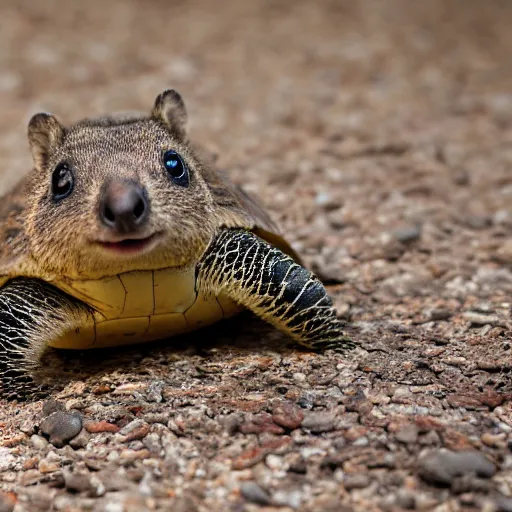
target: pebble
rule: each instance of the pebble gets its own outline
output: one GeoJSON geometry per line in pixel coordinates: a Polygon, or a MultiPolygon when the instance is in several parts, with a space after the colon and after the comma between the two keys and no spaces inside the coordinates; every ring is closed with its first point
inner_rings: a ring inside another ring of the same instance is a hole
{"type": "Polygon", "coordinates": [[[428,454],[419,460],[419,474],[427,482],[440,485],[450,485],[452,481],[455,477],[471,474],[475,474],[482,478],[489,478],[493,476],[496,471],[495,465],[488,460],[484,455],[476,451],[468,451],[454,452],[447,450],[438,450],[428,454]]]}
{"type": "Polygon", "coordinates": [[[90,475],[86,474],[74,473],[66,469],[63,473],[64,480],[64,484],[67,490],[74,492],[89,492],[93,490],[93,486],[91,482],[90,475]]]}
{"type": "Polygon", "coordinates": [[[12,512],[16,504],[17,499],[15,494],[11,492],[0,491],[0,512],[12,512]]]}
{"type": "Polygon", "coordinates": [[[369,476],[363,473],[357,473],[352,475],[346,475],[343,479],[343,485],[346,490],[359,489],[368,487],[370,484],[370,480],[369,476]]]}
{"type": "Polygon", "coordinates": [[[42,450],[46,449],[48,445],[48,441],[44,438],[38,435],[35,434],[31,436],[30,440],[33,447],[38,450],[42,450]]]}
{"type": "Polygon", "coordinates": [[[462,407],[471,410],[481,407],[482,405],[479,399],[475,397],[466,395],[459,395],[455,394],[447,397],[448,404],[452,407],[462,407]]]}
{"type": "Polygon", "coordinates": [[[243,482],[240,488],[241,493],[245,499],[253,503],[260,505],[270,505],[271,501],[269,494],[255,482],[243,482]]]}
{"type": "Polygon", "coordinates": [[[408,424],[410,425],[406,425],[396,432],[395,436],[396,440],[400,442],[405,444],[409,444],[417,442],[418,438],[418,432],[419,430],[417,426],[413,424],[408,424]]]}
{"type": "Polygon", "coordinates": [[[299,490],[296,489],[291,491],[279,490],[274,493],[272,502],[276,505],[287,506],[294,510],[299,509],[302,503],[303,499],[303,493],[299,490]]]}
{"type": "Polygon", "coordinates": [[[244,422],[240,425],[239,430],[245,434],[253,433],[258,434],[265,432],[278,435],[284,433],[284,429],[273,421],[272,417],[269,413],[263,412],[258,414],[247,414],[244,422]]]}
{"type": "Polygon", "coordinates": [[[276,424],[288,429],[293,430],[300,426],[304,418],[304,414],[301,408],[289,401],[284,401],[273,407],[272,412],[272,419],[276,424]]]}
{"type": "Polygon", "coordinates": [[[319,433],[328,432],[334,429],[335,421],[335,414],[331,412],[318,412],[308,412],[305,416],[303,421],[301,425],[302,429],[307,430],[313,433],[319,433]]]}
{"type": "Polygon", "coordinates": [[[44,474],[54,472],[59,470],[60,466],[55,462],[50,461],[46,459],[42,459],[38,464],[38,468],[39,472],[44,474]]]}
{"type": "Polygon", "coordinates": [[[421,237],[422,229],[421,225],[417,224],[417,225],[406,226],[396,229],[393,233],[394,238],[400,242],[405,244],[410,243],[417,240],[421,237]]]}
{"type": "Polygon", "coordinates": [[[70,412],[66,411],[58,410],[47,416],[43,421],[40,426],[41,431],[45,434],[49,436],[49,442],[59,449],[70,440],[77,436],[82,429],[82,415],[77,411],[70,412]]]}
{"type": "Polygon", "coordinates": [[[297,372],[293,374],[293,379],[298,383],[305,383],[307,378],[305,374],[300,372],[297,372]]]}
{"type": "Polygon", "coordinates": [[[500,493],[495,493],[492,497],[492,501],[495,508],[492,512],[512,512],[512,497],[506,496],[500,493]]]}
{"type": "Polygon", "coordinates": [[[120,429],[118,426],[112,423],[103,420],[97,422],[93,421],[85,422],[84,427],[87,431],[91,433],[110,432],[117,433],[120,429]]]}
{"type": "Polygon", "coordinates": [[[505,326],[503,320],[499,316],[480,313],[472,311],[463,312],[463,316],[465,320],[469,321],[472,325],[479,326],[487,325],[487,324],[495,326],[505,326]]]}
{"type": "Polygon", "coordinates": [[[481,435],[481,441],[486,445],[490,447],[505,449],[507,445],[506,438],[506,433],[492,434],[487,432],[481,435]]]}
{"type": "Polygon", "coordinates": [[[84,429],[82,429],[78,435],[69,441],[69,445],[73,448],[76,449],[85,448],[89,442],[91,438],[91,435],[84,429]]]}

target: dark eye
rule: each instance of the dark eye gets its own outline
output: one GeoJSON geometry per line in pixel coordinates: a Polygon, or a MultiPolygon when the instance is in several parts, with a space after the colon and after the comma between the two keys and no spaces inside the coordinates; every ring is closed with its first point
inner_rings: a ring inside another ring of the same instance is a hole
{"type": "Polygon", "coordinates": [[[188,171],[182,159],[178,153],[173,150],[168,150],[163,155],[163,162],[165,167],[171,178],[177,185],[185,187],[189,185],[189,178],[188,171]]]}
{"type": "Polygon", "coordinates": [[[74,176],[72,171],[67,163],[62,163],[57,166],[52,175],[52,193],[54,201],[60,201],[70,195],[73,189],[74,185],[74,176]]]}

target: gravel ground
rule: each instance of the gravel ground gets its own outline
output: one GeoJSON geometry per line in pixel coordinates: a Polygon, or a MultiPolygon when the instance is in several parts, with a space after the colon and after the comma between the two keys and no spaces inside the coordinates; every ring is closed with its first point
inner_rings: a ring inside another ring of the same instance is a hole
{"type": "Polygon", "coordinates": [[[503,1],[264,1],[153,1],[25,2],[2,0],[0,7],[0,154],[2,187],[8,187],[31,165],[25,135],[27,119],[37,110],[49,110],[68,121],[113,110],[149,109],[157,93],[171,85],[182,92],[189,107],[192,137],[218,155],[218,164],[250,192],[260,196],[297,250],[327,284],[351,335],[363,346],[345,357],[298,352],[283,336],[246,314],[225,324],[165,343],[101,354],[49,355],[49,364],[63,385],[47,402],[0,404],[0,511],[196,512],[209,511],[394,511],[407,510],[512,512],[511,298],[512,286],[512,2],[503,1]]]}

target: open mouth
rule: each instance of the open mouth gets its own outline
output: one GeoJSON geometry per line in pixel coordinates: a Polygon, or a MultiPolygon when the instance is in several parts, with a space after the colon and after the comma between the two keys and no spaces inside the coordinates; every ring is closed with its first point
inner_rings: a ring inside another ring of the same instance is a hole
{"type": "Polygon", "coordinates": [[[118,254],[131,255],[143,252],[155,242],[158,237],[157,233],[148,237],[139,239],[131,239],[129,238],[114,242],[102,241],[96,241],[97,245],[108,251],[118,254]]]}

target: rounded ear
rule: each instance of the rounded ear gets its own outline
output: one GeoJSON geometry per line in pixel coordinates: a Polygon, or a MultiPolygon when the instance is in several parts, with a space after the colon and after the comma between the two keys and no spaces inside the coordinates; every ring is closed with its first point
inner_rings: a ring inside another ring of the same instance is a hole
{"type": "Polygon", "coordinates": [[[33,116],[29,122],[28,127],[28,136],[29,144],[32,154],[35,166],[40,169],[46,166],[51,155],[62,142],[65,133],[65,129],[53,115],[46,113],[38,113],[33,116]]]}
{"type": "Polygon", "coordinates": [[[180,94],[176,91],[172,89],[168,89],[163,92],[156,98],[152,113],[152,117],[164,123],[174,135],[180,139],[184,138],[186,134],[186,127],[188,116],[184,102],[180,94]]]}

